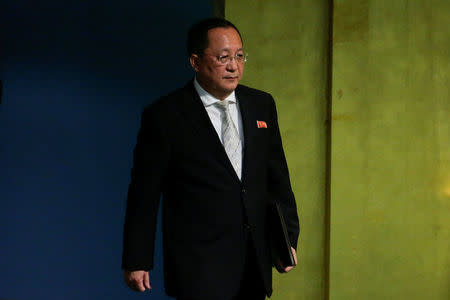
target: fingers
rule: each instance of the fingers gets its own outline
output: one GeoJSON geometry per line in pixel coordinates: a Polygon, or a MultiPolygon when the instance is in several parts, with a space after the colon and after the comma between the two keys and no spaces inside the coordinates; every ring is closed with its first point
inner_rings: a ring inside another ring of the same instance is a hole
{"type": "Polygon", "coordinates": [[[295,265],[299,264],[298,263],[296,252],[296,251],[292,246],[291,249],[293,254],[295,265]]]}
{"type": "Polygon", "coordinates": [[[150,290],[152,288],[150,284],[149,272],[146,272],[144,275],[144,286],[148,289],[150,290]]]}
{"type": "Polygon", "coordinates": [[[294,267],[295,266],[290,266],[285,268],[284,267],[284,272],[287,273],[293,269],[294,267]]]}
{"type": "Polygon", "coordinates": [[[139,280],[135,282],[135,290],[142,292],[146,291],[145,290],[145,286],[144,288],[143,281],[141,280],[139,280]]]}
{"type": "Polygon", "coordinates": [[[296,251],[292,246],[291,249],[293,256],[295,264],[296,265],[292,266],[285,267],[281,265],[281,268],[283,273],[287,273],[291,271],[298,263],[296,252],[296,251]]]}
{"type": "Polygon", "coordinates": [[[145,271],[124,271],[124,279],[126,284],[132,289],[136,291],[143,292],[147,289],[151,289],[149,277],[149,273],[145,271]]]}

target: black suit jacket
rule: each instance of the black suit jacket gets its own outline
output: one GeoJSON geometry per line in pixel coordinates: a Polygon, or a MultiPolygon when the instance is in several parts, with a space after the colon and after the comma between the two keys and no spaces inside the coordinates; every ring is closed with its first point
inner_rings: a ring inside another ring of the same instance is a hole
{"type": "Polygon", "coordinates": [[[267,294],[272,292],[271,256],[268,237],[268,207],[271,202],[279,200],[284,211],[291,243],[296,247],[299,231],[299,225],[295,200],[292,191],[278,126],[276,108],[272,96],[264,92],[240,85],[235,89],[241,112],[244,130],[244,151],[241,182],[236,174],[192,82],[184,87],[158,100],[144,110],[138,139],[134,154],[134,162],[128,196],[124,231],[123,270],[152,270],[157,212],[161,193],[163,197],[163,240],[165,287],[167,293],[172,296],[201,299],[228,299],[237,291],[245,260],[245,239],[244,226],[250,226],[256,250],[255,254],[262,273],[267,294]],[[257,121],[264,121],[268,128],[258,128],[257,121]]]}

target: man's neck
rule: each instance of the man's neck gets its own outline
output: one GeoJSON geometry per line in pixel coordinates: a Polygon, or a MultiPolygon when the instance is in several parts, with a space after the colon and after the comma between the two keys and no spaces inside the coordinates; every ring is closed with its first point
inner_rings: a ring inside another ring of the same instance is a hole
{"type": "Polygon", "coordinates": [[[206,87],[207,86],[202,80],[202,79],[196,76],[197,77],[195,77],[198,83],[203,89],[214,97],[220,100],[223,100],[227,98],[232,92],[226,93],[217,93],[217,91],[213,91],[213,90],[206,87]]]}

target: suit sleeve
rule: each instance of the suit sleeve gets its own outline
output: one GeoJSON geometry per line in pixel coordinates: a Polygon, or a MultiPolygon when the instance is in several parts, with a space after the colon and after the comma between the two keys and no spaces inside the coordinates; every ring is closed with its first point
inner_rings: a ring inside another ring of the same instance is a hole
{"type": "Polygon", "coordinates": [[[161,124],[157,121],[156,114],[152,108],[149,108],[144,111],[134,153],[133,167],[131,173],[131,180],[128,191],[124,229],[123,245],[122,268],[129,271],[140,270],[149,270],[153,268],[153,261],[155,234],[157,216],[161,193],[164,183],[164,178],[167,170],[169,155],[169,143],[161,124]]]}
{"type": "Polygon", "coordinates": [[[268,186],[269,192],[272,198],[279,203],[284,215],[287,228],[291,244],[296,250],[300,229],[295,198],[291,187],[289,173],[282,144],[282,142],[279,128],[276,108],[274,99],[271,97],[270,101],[271,111],[271,121],[267,128],[270,130],[270,151],[268,165],[268,172],[269,182],[268,186]]]}

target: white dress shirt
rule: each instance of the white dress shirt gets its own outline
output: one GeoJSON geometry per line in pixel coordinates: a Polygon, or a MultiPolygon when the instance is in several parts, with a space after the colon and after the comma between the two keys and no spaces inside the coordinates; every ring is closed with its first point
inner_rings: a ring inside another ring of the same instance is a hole
{"type": "MultiPolygon", "coordinates": [[[[194,86],[201,99],[211,121],[215,129],[220,140],[223,145],[222,130],[222,117],[221,115],[222,111],[217,105],[213,105],[217,102],[220,102],[221,100],[216,98],[202,88],[198,82],[195,77],[194,82],[194,86]]],[[[229,110],[232,120],[238,131],[239,136],[241,141],[241,145],[244,146],[244,138],[242,120],[240,109],[238,104],[238,100],[235,95],[234,90],[229,96],[224,99],[229,100],[229,110]]]]}

